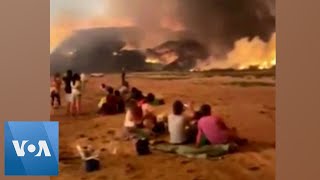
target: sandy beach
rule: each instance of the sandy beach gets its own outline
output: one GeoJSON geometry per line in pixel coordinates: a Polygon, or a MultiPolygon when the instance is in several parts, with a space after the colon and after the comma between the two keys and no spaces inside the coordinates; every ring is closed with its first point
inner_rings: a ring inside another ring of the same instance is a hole
{"type": "Polygon", "coordinates": [[[120,74],[115,74],[102,77],[89,78],[82,100],[84,114],[78,117],[68,117],[64,115],[65,109],[64,105],[51,116],[51,120],[60,121],[60,149],[59,176],[51,179],[97,179],[120,180],[138,179],[149,180],[174,180],[178,179],[189,180],[270,180],[275,179],[275,80],[271,77],[261,78],[247,77],[205,77],[175,76],[141,73],[139,74],[131,74],[127,77],[131,85],[140,88],[145,93],[151,92],[165,99],[166,105],[155,107],[157,113],[170,113],[172,103],[178,99],[187,102],[193,100],[197,106],[203,103],[210,103],[213,108],[213,113],[221,115],[224,119],[228,126],[232,126],[238,129],[240,136],[248,139],[249,143],[238,152],[224,156],[218,159],[192,159],[172,154],[154,152],[150,155],[141,157],[134,154],[129,142],[114,141],[114,137],[118,130],[123,126],[124,114],[109,116],[96,116],[97,104],[102,95],[99,89],[101,83],[109,84],[115,87],[120,86],[120,74]],[[96,148],[102,150],[100,156],[102,165],[102,169],[96,172],[86,173],[75,147],[77,143],[84,144],[91,144],[96,148]],[[117,152],[112,155],[111,150],[116,148],[117,152]]]}

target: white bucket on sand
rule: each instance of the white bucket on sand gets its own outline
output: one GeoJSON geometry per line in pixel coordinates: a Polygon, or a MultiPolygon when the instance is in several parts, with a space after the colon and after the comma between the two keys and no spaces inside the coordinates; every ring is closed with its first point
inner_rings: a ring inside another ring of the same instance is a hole
{"type": "Polygon", "coordinates": [[[94,159],[98,159],[99,155],[100,152],[96,151],[95,151],[89,144],[85,150],[78,144],[77,143],[76,148],[77,150],[81,158],[81,159],[85,160],[94,159]]]}
{"type": "Polygon", "coordinates": [[[91,146],[88,146],[84,149],[79,145],[77,143],[76,147],[83,161],[84,161],[85,169],[88,172],[96,171],[100,169],[100,160],[98,159],[99,153],[99,152],[94,150],[91,146]]]}

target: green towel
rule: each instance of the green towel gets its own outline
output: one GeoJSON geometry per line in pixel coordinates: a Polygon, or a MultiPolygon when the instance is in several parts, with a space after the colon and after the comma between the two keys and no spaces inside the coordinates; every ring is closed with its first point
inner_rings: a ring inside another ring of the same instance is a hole
{"type": "Polygon", "coordinates": [[[180,155],[192,158],[199,158],[216,157],[221,156],[227,154],[230,150],[231,147],[232,149],[233,144],[213,145],[206,145],[198,148],[186,145],[180,145],[162,144],[158,144],[153,146],[153,149],[161,151],[170,153],[174,153],[180,155]]]}
{"type": "Polygon", "coordinates": [[[164,104],[164,100],[162,99],[155,99],[152,103],[151,101],[151,105],[155,106],[159,106],[164,104]]]}
{"type": "Polygon", "coordinates": [[[140,129],[135,129],[133,132],[137,138],[147,138],[148,140],[149,137],[148,132],[147,134],[144,130],[140,129]]]}

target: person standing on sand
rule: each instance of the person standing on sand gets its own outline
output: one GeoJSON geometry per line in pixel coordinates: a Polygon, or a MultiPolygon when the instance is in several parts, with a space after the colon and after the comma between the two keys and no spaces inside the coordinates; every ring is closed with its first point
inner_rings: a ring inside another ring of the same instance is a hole
{"type": "Polygon", "coordinates": [[[121,81],[121,85],[124,86],[125,86],[126,78],[126,71],[124,67],[122,68],[121,81]]]}
{"type": "Polygon", "coordinates": [[[82,91],[81,78],[79,74],[75,73],[73,76],[71,84],[72,92],[72,100],[71,113],[74,115],[79,115],[81,112],[81,101],[82,91]]]}
{"type": "Polygon", "coordinates": [[[52,79],[51,82],[50,88],[51,104],[52,107],[57,107],[53,104],[55,104],[55,100],[57,101],[58,105],[59,108],[61,105],[60,93],[61,87],[62,82],[61,81],[60,74],[56,73],[52,79]]]}
{"type": "Polygon", "coordinates": [[[85,73],[81,73],[80,75],[81,79],[81,84],[82,88],[81,86],[82,91],[84,91],[86,86],[87,81],[88,81],[87,77],[85,73]]]}
{"type": "Polygon", "coordinates": [[[71,84],[73,77],[73,75],[72,70],[68,70],[66,73],[65,77],[63,78],[64,86],[65,98],[67,105],[67,115],[71,114],[70,113],[72,101],[72,89],[71,84]]]}

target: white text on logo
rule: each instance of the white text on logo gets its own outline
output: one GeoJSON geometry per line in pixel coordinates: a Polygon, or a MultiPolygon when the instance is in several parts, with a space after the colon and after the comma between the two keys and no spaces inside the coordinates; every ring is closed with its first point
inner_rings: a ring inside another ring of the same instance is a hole
{"type": "MultiPolygon", "coordinates": [[[[38,144],[39,150],[37,154],[34,156],[38,157],[42,155],[42,152],[44,152],[44,155],[47,157],[51,157],[51,153],[50,152],[47,144],[45,140],[39,140],[38,144]]],[[[29,141],[27,140],[23,140],[20,146],[19,143],[17,140],[13,140],[12,142],[16,152],[17,156],[21,157],[25,156],[24,145],[29,141]]],[[[27,150],[31,153],[35,152],[36,148],[36,146],[32,144],[30,144],[29,146],[28,144],[27,150]]]]}

